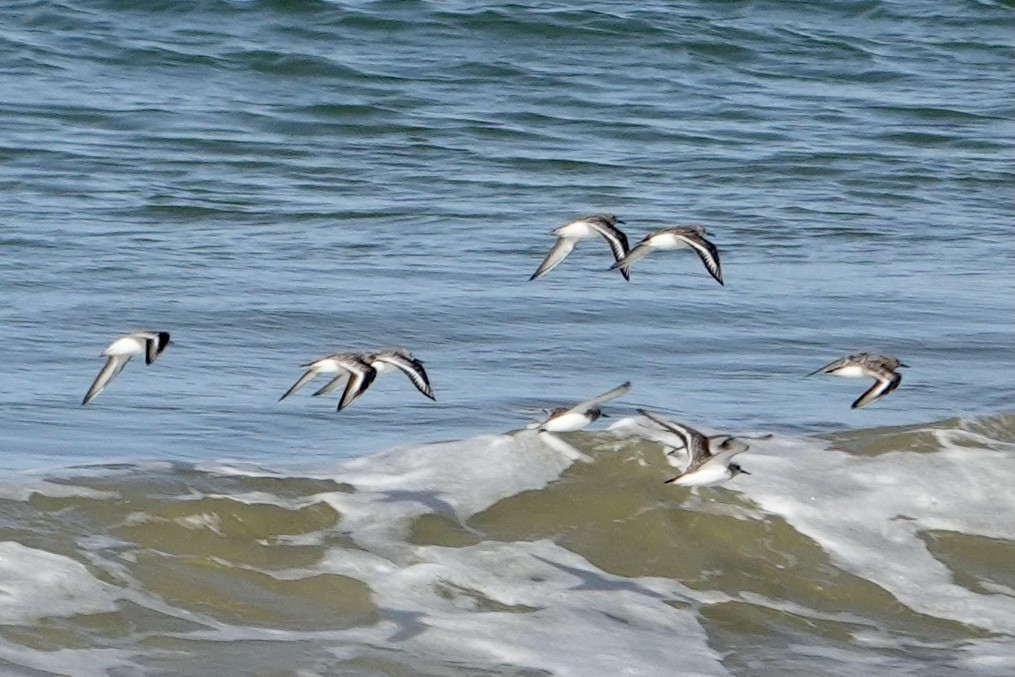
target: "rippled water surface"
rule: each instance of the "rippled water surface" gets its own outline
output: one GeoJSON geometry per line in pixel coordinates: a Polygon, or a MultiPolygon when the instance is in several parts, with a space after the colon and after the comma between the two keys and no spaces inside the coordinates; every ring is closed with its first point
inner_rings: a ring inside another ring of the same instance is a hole
{"type": "Polygon", "coordinates": [[[640,3],[219,1],[11,1],[0,24],[0,402],[0,465],[9,473],[0,525],[0,565],[8,579],[0,605],[0,662],[10,674],[204,674],[210,659],[227,674],[402,674],[413,664],[421,674],[661,674],[659,670],[729,674],[1010,674],[1014,585],[996,563],[1012,559],[1011,512],[984,523],[977,497],[1007,495],[1015,398],[1015,183],[1012,2],[640,3]],[[529,439],[497,436],[528,423],[527,409],[582,400],[629,379],[634,389],[606,412],[618,420],[644,406],[711,430],[777,432],[743,461],[755,474],[698,494],[662,492],[659,454],[610,435],[569,438],[580,455],[529,439]],[[660,252],[638,262],[625,282],[602,241],[587,241],[543,279],[527,280],[555,241],[549,231],[578,215],[615,212],[632,242],[663,225],[704,224],[721,253],[725,287],[714,282],[693,252],[660,252]],[[404,344],[425,362],[438,401],[426,400],[399,374],[383,376],[347,411],[307,390],[278,403],[307,361],[332,351],[404,344]],[[895,353],[909,366],[897,391],[868,408],[849,409],[867,383],[804,374],[858,349],[895,353]],[[153,366],[137,359],[87,408],[79,405],[113,337],[142,327],[172,332],[174,343],[153,366]],[[857,531],[899,546],[900,569],[880,576],[843,535],[857,531]],[[805,509],[850,510],[840,485],[872,501],[852,526],[805,509]],[[553,626],[588,640],[568,649],[535,640],[553,626]],[[568,515],[599,490],[597,519],[568,515]],[[473,628],[475,643],[451,651],[457,627],[473,628]],[[582,591],[556,610],[537,601],[567,591],[582,591]],[[490,578],[501,560],[518,563],[502,586],[490,578]],[[392,531],[368,523],[391,501],[392,531]],[[628,631],[615,636],[596,620],[615,616],[628,631]],[[949,488],[915,484],[922,467],[949,488]],[[532,464],[506,470],[503,448],[532,464]],[[931,503],[941,495],[957,514],[952,520],[931,503]],[[688,648],[677,660],[670,652],[676,633],[688,648]],[[618,663],[583,663],[601,649],[618,663]],[[41,580],[64,581],[67,599],[41,580]],[[438,461],[443,439],[456,460],[438,461]],[[424,457],[436,472],[407,468],[424,457]],[[790,562],[805,573],[780,580],[790,562]]]}

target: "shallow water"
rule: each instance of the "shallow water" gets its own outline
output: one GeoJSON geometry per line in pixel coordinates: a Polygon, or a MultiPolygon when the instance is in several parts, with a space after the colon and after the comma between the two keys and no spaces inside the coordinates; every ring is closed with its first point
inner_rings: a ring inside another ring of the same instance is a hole
{"type": "Polygon", "coordinates": [[[10,674],[207,674],[210,665],[229,674],[524,675],[667,674],[1010,674],[1015,626],[1015,579],[1009,566],[1015,553],[1015,503],[1006,488],[1015,478],[1015,418],[1010,416],[854,433],[825,440],[780,435],[754,442],[741,463],[750,471],[721,487],[687,489],[662,484],[673,473],[658,445],[640,438],[636,419],[624,418],[610,431],[557,437],[530,431],[394,450],[303,471],[219,463],[192,465],[160,463],[68,469],[56,476],[21,476],[0,486],[0,569],[0,642],[10,674]],[[88,666],[66,672],[68,660],[88,666]]]}
{"type": "Polygon", "coordinates": [[[132,2],[20,0],[6,4],[0,40],[0,282],[0,401],[2,488],[0,671],[14,675],[255,674],[773,674],[1011,674],[1013,540],[1009,499],[1014,391],[1012,3],[837,3],[791,7],[772,2],[592,5],[282,1],[132,2]],[[775,432],[743,458],[752,475],[693,493],[660,484],[667,470],[657,447],[602,432],[564,437],[577,451],[529,436],[505,437],[531,420],[525,409],[576,402],[631,379],[632,393],[608,405],[608,425],[644,406],[706,429],[775,432]],[[585,242],[548,276],[529,283],[560,223],[592,211],[615,211],[632,241],[663,225],[703,223],[720,249],[726,286],[716,284],[691,252],[663,252],[639,261],[625,283],[602,242],[585,242]],[[408,345],[425,363],[438,398],[429,402],[398,374],[383,377],[347,411],[305,391],[278,403],[306,361],[338,349],[408,345]],[[857,349],[894,353],[908,365],[900,389],[868,408],[849,409],[867,382],[802,375],[857,349]],[[139,327],[171,331],[175,342],[153,366],[136,360],[88,407],[79,406],[110,339],[139,327]]]}

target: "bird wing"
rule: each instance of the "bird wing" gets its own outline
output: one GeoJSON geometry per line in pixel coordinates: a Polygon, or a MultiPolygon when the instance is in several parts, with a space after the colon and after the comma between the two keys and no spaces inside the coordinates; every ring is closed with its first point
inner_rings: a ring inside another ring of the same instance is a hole
{"type": "Polygon", "coordinates": [[[105,364],[98,374],[83,400],[81,405],[86,405],[104,389],[108,384],[112,380],[121,372],[131,357],[130,355],[110,355],[105,364]]]}
{"type": "Polygon", "coordinates": [[[845,366],[851,362],[851,357],[843,357],[827,364],[824,366],[806,375],[809,377],[821,373],[829,373],[841,367],[845,366]]]}
{"type": "Polygon", "coordinates": [[[668,431],[675,435],[681,440],[688,451],[690,460],[687,472],[700,465],[711,456],[708,446],[707,438],[694,428],[664,418],[644,409],[638,409],[638,412],[668,431]]]}
{"type": "Polygon", "coordinates": [[[593,408],[602,403],[615,399],[627,393],[631,388],[631,382],[627,381],[619,386],[588,400],[575,405],[565,411],[586,411],[593,408]]]}
{"type": "Polygon", "coordinates": [[[711,464],[713,463],[720,464],[725,467],[728,466],[734,457],[747,451],[746,446],[741,448],[731,449],[720,452],[710,456],[706,461],[706,463],[711,464]]]}
{"type": "Polygon", "coordinates": [[[349,372],[342,372],[333,378],[311,395],[315,397],[329,393],[346,384],[350,376],[349,372]]]}
{"type": "Polygon", "coordinates": [[[858,408],[874,402],[885,396],[897,388],[901,381],[901,374],[895,373],[888,377],[878,377],[872,386],[859,397],[851,406],[851,408],[858,408]]]}
{"type": "Polygon", "coordinates": [[[425,370],[422,364],[419,360],[397,353],[375,356],[375,359],[382,361],[395,367],[404,373],[418,390],[423,394],[429,398],[436,401],[432,388],[425,370]]]}
{"type": "Polygon", "coordinates": [[[168,332],[145,332],[143,335],[145,339],[146,357],[146,364],[150,365],[162,354],[169,342],[170,336],[168,332]]]}
{"type": "Polygon", "coordinates": [[[647,255],[653,251],[655,247],[648,243],[652,236],[650,235],[641,241],[622,258],[615,263],[610,269],[622,269],[629,268],[631,264],[647,255]]]}
{"type": "Polygon", "coordinates": [[[738,453],[743,453],[749,449],[749,445],[741,438],[729,435],[715,435],[708,438],[710,452],[715,456],[734,450],[738,453]],[[720,451],[716,452],[717,447],[720,451]]]}
{"type": "MultiPolygon", "coordinates": [[[[626,235],[618,229],[603,222],[589,220],[589,226],[602,236],[606,240],[610,247],[616,262],[620,261],[626,257],[629,251],[629,244],[626,235]]],[[[629,267],[625,266],[618,266],[625,279],[629,281],[630,277],[629,267]]]]}
{"type": "Polygon", "coordinates": [[[318,375],[317,371],[313,369],[309,369],[279,398],[279,402],[283,400],[306,385],[318,375]]]}
{"type": "Polygon", "coordinates": [[[377,375],[377,370],[365,363],[359,364],[350,364],[349,369],[350,374],[347,386],[337,407],[337,412],[347,407],[366,391],[375,379],[377,375]]]}
{"type": "Polygon", "coordinates": [[[557,266],[575,249],[576,241],[569,238],[561,237],[556,242],[539,267],[530,278],[530,281],[542,276],[557,266]]]}
{"type": "Polygon", "coordinates": [[[710,274],[722,285],[724,285],[718,251],[714,244],[701,235],[694,231],[677,233],[677,237],[684,241],[696,252],[710,274]]]}

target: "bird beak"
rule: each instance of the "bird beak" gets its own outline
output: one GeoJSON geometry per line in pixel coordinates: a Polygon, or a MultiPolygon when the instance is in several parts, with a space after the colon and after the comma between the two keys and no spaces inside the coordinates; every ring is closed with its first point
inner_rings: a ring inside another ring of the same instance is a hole
{"type": "Polygon", "coordinates": [[[746,474],[748,475],[753,474],[743,469],[741,469],[740,472],[742,474],[746,474]]]}
{"type": "Polygon", "coordinates": [[[909,365],[901,363],[899,365],[900,367],[909,368],[909,365]]]}

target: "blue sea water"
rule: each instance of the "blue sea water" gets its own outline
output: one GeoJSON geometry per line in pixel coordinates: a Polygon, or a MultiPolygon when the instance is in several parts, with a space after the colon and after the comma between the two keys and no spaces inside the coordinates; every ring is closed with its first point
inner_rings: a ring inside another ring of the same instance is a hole
{"type": "MultiPolygon", "coordinates": [[[[1010,445],[1015,386],[1015,151],[1012,2],[630,3],[329,2],[318,0],[184,1],[14,0],[0,9],[0,359],[0,463],[18,488],[64,476],[65,468],[170,468],[152,486],[175,485],[178,468],[256,467],[302,482],[297,466],[317,479],[342,458],[362,464],[396,446],[411,454],[445,439],[487,450],[488,437],[525,426],[530,408],[577,402],[630,379],[634,389],[606,411],[618,420],[644,406],[709,429],[774,431],[787,449],[841,433],[895,454],[910,447],[880,446],[888,430],[989,428],[989,444],[1010,445]],[[589,240],[543,279],[527,280],[555,241],[549,231],[578,215],[615,212],[632,241],[669,224],[703,224],[720,250],[726,286],[719,286],[690,251],[657,253],[636,263],[628,283],[614,270],[606,244],[589,240]],[[384,376],[347,411],[306,391],[278,403],[308,361],[332,351],[406,345],[425,363],[438,401],[426,400],[399,374],[384,376]],[[897,354],[909,366],[897,391],[869,408],[849,409],[867,383],[804,374],[859,349],[897,354]],[[103,362],[98,353],[116,336],[142,327],[171,332],[174,343],[153,366],[136,359],[93,403],[79,404],[103,362]]],[[[82,534],[43,511],[34,517],[68,540],[57,554],[97,568],[93,547],[109,526],[99,518],[82,534]]],[[[19,674],[64,674],[56,663],[15,658],[28,641],[14,633],[0,651],[19,674]]],[[[30,489],[11,489],[10,559],[24,547],[53,548],[19,538],[30,489]]],[[[465,664],[497,674],[517,674],[489,656],[465,664]]],[[[200,493],[228,495],[236,489],[213,473],[200,493]]],[[[568,675],[566,658],[530,669],[568,675]]],[[[135,674],[127,659],[94,674],[135,674]]],[[[128,495],[129,478],[97,490],[128,495]]],[[[925,654],[887,672],[930,665],[925,654]]],[[[122,640],[110,629],[96,652],[122,640]]],[[[989,538],[1015,538],[1003,524],[989,538]]],[[[833,675],[830,662],[806,666],[833,675]]]]}

